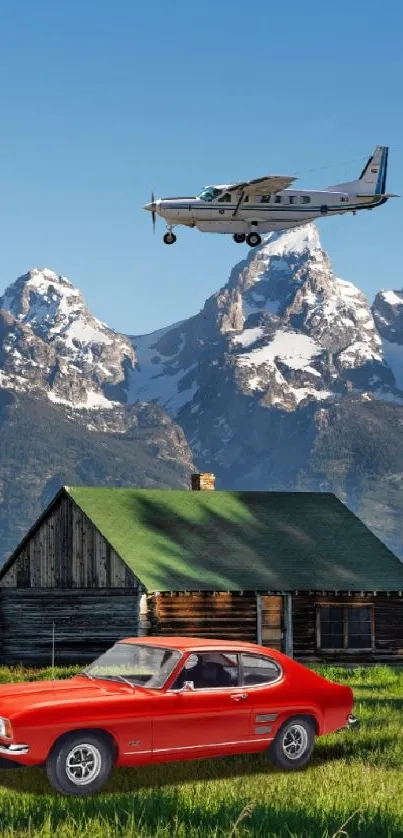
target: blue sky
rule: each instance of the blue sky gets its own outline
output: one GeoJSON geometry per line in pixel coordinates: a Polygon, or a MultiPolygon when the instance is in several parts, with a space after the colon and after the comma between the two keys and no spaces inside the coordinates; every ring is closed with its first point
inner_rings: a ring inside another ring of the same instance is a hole
{"type": "MultiPolygon", "coordinates": [[[[46,266],[68,276],[82,291],[92,312],[121,332],[144,333],[196,313],[207,298],[226,282],[231,268],[247,250],[229,238],[178,228],[178,241],[172,248],[162,244],[163,222],[159,219],[153,235],[150,215],[141,209],[153,188],[157,196],[193,194],[207,183],[226,182],[273,173],[305,173],[300,184],[315,188],[355,177],[377,143],[390,146],[388,189],[403,196],[403,110],[401,104],[403,6],[398,0],[353,0],[289,2],[224,0],[136,2],[132,0],[0,0],[0,80],[1,104],[0,153],[0,291],[32,266],[46,266]]],[[[402,288],[403,199],[394,199],[374,212],[319,221],[321,239],[339,276],[357,283],[371,300],[378,288],[402,288]]]]}

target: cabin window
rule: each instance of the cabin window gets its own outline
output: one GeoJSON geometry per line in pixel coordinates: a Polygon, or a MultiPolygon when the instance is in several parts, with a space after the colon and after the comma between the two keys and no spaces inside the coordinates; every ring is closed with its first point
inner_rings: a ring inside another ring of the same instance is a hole
{"type": "Polygon", "coordinates": [[[362,605],[331,604],[327,605],[319,605],[317,609],[317,644],[319,649],[326,650],[365,650],[373,648],[374,642],[374,630],[373,605],[362,605]]]}
{"type": "Polygon", "coordinates": [[[213,186],[207,186],[201,191],[197,197],[202,200],[209,202],[211,202],[217,198],[221,194],[221,189],[213,186]]]}
{"type": "Polygon", "coordinates": [[[301,203],[306,204],[307,204],[311,202],[311,197],[309,196],[303,195],[305,196],[301,196],[301,203]]]}
{"type": "Polygon", "coordinates": [[[282,202],[282,196],[280,195],[276,195],[275,198],[275,203],[279,203],[278,204],[282,202]]]}
{"type": "Polygon", "coordinates": [[[230,203],[231,201],[231,195],[228,191],[218,198],[218,202],[223,202],[230,203]]]}
{"type": "Polygon", "coordinates": [[[278,680],[281,675],[281,670],[278,664],[273,660],[265,656],[243,653],[241,656],[243,676],[243,686],[251,686],[269,683],[278,680]]]}
{"type": "Polygon", "coordinates": [[[261,203],[269,203],[271,198],[271,194],[269,194],[261,197],[261,203]]]}
{"type": "Polygon", "coordinates": [[[340,200],[342,201],[340,202],[348,202],[348,197],[346,196],[341,196],[340,200]]]}

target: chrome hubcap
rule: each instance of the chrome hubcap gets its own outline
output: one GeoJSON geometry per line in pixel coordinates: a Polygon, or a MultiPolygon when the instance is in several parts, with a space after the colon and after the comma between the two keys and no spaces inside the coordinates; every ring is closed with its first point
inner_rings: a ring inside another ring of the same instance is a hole
{"type": "Polygon", "coordinates": [[[308,735],[306,729],[301,725],[297,724],[293,724],[285,731],[282,742],[282,750],[286,757],[291,760],[295,760],[301,757],[307,749],[308,743],[308,735]]]}
{"type": "Polygon", "coordinates": [[[101,754],[97,748],[89,744],[84,743],[74,747],[69,753],[66,759],[66,774],[70,781],[76,785],[85,785],[93,781],[98,775],[100,771],[102,762],[101,754]]]}

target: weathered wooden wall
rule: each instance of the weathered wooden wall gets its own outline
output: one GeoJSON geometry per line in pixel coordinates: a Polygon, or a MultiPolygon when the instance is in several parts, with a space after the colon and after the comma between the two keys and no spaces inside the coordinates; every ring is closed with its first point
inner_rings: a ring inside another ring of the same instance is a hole
{"type": "Polygon", "coordinates": [[[174,635],[193,636],[241,640],[256,642],[257,629],[256,597],[254,592],[246,592],[242,595],[237,593],[223,593],[202,592],[188,594],[182,593],[149,595],[148,601],[150,628],[150,634],[157,635],[174,635]]]}
{"type": "Polygon", "coordinates": [[[362,595],[353,593],[349,595],[335,594],[322,595],[314,592],[293,595],[293,619],[294,657],[302,661],[306,660],[328,660],[358,662],[385,661],[390,660],[403,661],[403,598],[397,594],[378,593],[377,595],[362,595]],[[329,603],[352,604],[356,603],[373,604],[374,612],[375,648],[371,650],[360,651],[350,650],[326,652],[317,649],[316,642],[316,603],[324,604],[329,603]]]}
{"type": "Polygon", "coordinates": [[[0,588],[75,588],[135,588],[139,585],[136,577],[89,520],[70,498],[62,496],[23,548],[0,582],[0,588]]]}
{"type": "Polygon", "coordinates": [[[55,622],[55,664],[78,664],[91,661],[120,638],[137,636],[139,621],[139,608],[140,590],[118,590],[114,588],[91,589],[19,588],[5,588],[0,591],[0,657],[2,665],[19,664],[37,666],[50,666],[52,651],[52,623],[55,622]]]}

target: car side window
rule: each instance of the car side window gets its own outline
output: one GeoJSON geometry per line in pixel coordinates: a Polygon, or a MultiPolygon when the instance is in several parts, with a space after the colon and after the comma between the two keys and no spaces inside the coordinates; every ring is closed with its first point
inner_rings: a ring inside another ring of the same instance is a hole
{"type": "Polygon", "coordinates": [[[264,656],[242,653],[243,683],[244,686],[250,686],[269,683],[278,680],[281,674],[281,670],[278,664],[272,659],[264,656]]]}
{"type": "Polygon", "coordinates": [[[239,681],[239,672],[238,659],[237,655],[229,652],[212,652],[202,653],[192,653],[185,662],[174,683],[171,687],[172,690],[176,690],[181,689],[185,681],[189,681],[193,682],[195,690],[202,689],[222,688],[225,687],[231,688],[238,685],[239,681]]]}

